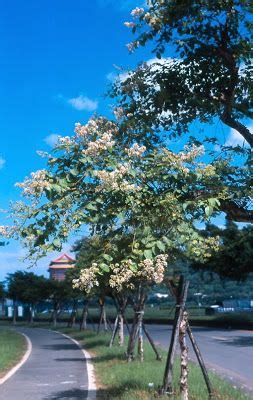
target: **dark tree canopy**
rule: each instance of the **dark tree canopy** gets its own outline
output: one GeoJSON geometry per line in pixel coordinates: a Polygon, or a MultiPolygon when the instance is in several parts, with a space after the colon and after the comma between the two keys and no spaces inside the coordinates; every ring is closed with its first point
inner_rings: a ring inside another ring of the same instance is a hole
{"type": "Polygon", "coordinates": [[[213,225],[208,225],[203,234],[207,236],[215,235],[219,234],[221,241],[221,247],[219,251],[211,257],[209,261],[205,263],[194,262],[192,265],[194,269],[201,270],[209,270],[218,274],[222,277],[238,280],[244,280],[249,274],[253,272],[253,226],[247,226],[240,229],[233,222],[228,222],[225,229],[221,229],[213,225]]]}
{"type": "Polygon", "coordinates": [[[47,298],[49,295],[48,280],[42,276],[38,276],[31,272],[17,271],[12,274],[8,274],[6,281],[8,289],[7,292],[9,297],[14,300],[18,300],[30,304],[36,304],[37,302],[47,298]]]}

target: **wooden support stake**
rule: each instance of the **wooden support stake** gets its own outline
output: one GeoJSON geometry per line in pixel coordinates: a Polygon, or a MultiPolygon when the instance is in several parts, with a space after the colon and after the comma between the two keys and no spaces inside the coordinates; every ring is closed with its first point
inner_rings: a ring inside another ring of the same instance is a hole
{"type": "Polygon", "coordinates": [[[113,331],[109,345],[110,349],[111,348],[114,342],[115,338],[118,328],[119,319],[119,315],[117,314],[114,325],[114,327],[113,331]]]}
{"type": "Polygon", "coordinates": [[[210,380],[208,374],[206,367],[199,348],[196,342],[189,324],[188,323],[187,332],[187,333],[189,337],[193,348],[200,366],[207,388],[209,395],[209,399],[213,398],[214,396],[214,391],[210,380]]]}
{"type": "Polygon", "coordinates": [[[156,355],[156,359],[160,361],[162,360],[162,358],[160,354],[158,352],[154,343],[154,342],[146,328],[146,327],[143,322],[143,330],[148,340],[154,351],[156,355]]]}
{"type": "Polygon", "coordinates": [[[172,387],[173,367],[175,359],[177,345],[179,332],[179,327],[184,309],[187,296],[187,292],[189,284],[189,280],[185,282],[183,275],[180,278],[177,294],[177,301],[174,320],[172,333],[169,350],[165,369],[163,381],[163,385],[158,394],[164,395],[165,394],[172,395],[173,393],[172,387]]]}

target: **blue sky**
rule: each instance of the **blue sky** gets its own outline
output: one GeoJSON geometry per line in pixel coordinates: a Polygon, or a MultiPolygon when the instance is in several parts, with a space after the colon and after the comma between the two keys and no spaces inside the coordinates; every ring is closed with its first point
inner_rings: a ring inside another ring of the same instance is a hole
{"type": "MultiPolygon", "coordinates": [[[[122,24],[129,19],[129,12],[132,8],[142,5],[142,1],[122,0],[95,0],[91,1],[81,0],[14,0],[2,2],[0,20],[0,81],[0,126],[1,132],[0,159],[0,180],[1,184],[0,209],[7,209],[10,201],[18,199],[19,192],[14,186],[15,182],[20,181],[32,171],[42,168],[44,162],[36,154],[36,149],[49,151],[55,135],[72,135],[75,121],[85,122],[95,112],[108,114],[108,105],[111,101],[105,99],[104,95],[110,82],[108,78],[117,72],[115,65],[126,68],[135,66],[139,61],[153,58],[148,49],[141,49],[133,55],[129,55],[125,45],[133,39],[130,31],[122,24]]],[[[27,266],[19,260],[23,252],[18,243],[12,241],[9,245],[0,249],[0,281],[8,273],[27,266]]],[[[49,260],[55,255],[49,255],[47,259],[42,260],[33,272],[46,273],[49,260]]],[[[5,224],[4,214],[0,214],[0,226],[5,224]]]]}

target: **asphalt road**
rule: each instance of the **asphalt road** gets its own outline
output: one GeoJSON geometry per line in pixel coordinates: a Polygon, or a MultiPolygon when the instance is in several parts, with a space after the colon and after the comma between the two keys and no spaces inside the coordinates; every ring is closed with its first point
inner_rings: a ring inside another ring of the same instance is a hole
{"type": "Polygon", "coordinates": [[[59,334],[52,331],[41,329],[18,328],[18,331],[22,331],[30,338],[33,348],[30,356],[24,365],[8,380],[0,386],[0,400],[81,400],[87,399],[87,393],[88,383],[86,363],[83,353],[73,342],[59,334]]]}
{"type": "MultiPolygon", "coordinates": [[[[230,380],[236,386],[240,386],[253,395],[253,332],[238,330],[231,330],[207,328],[193,327],[192,330],[206,364],[208,368],[216,371],[220,375],[230,380]]],[[[168,350],[171,332],[171,325],[170,327],[163,325],[147,325],[148,330],[155,342],[159,343],[164,348],[168,350]]],[[[196,358],[188,339],[188,343],[190,351],[190,356],[194,361],[196,358]]]]}

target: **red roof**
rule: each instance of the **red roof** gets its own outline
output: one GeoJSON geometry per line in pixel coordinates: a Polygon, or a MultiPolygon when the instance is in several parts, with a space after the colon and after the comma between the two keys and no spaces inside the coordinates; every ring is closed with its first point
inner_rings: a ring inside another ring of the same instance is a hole
{"type": "Polygon", "coordinates": [[[65,262],[70,262],[68,261],[74,262],[76,261],[67,254],[65,253],[61,255],[56,259],[50,262],[52,263],[65,262]]]}
{"type": "Polygon", "coordinates": [[[63,268],[61,269],[73,268],[75,263],[75,260],[65,253],[64,253],[54,260],[53,259],[50,263],[50,269],[58,269],[63,268]]]}

